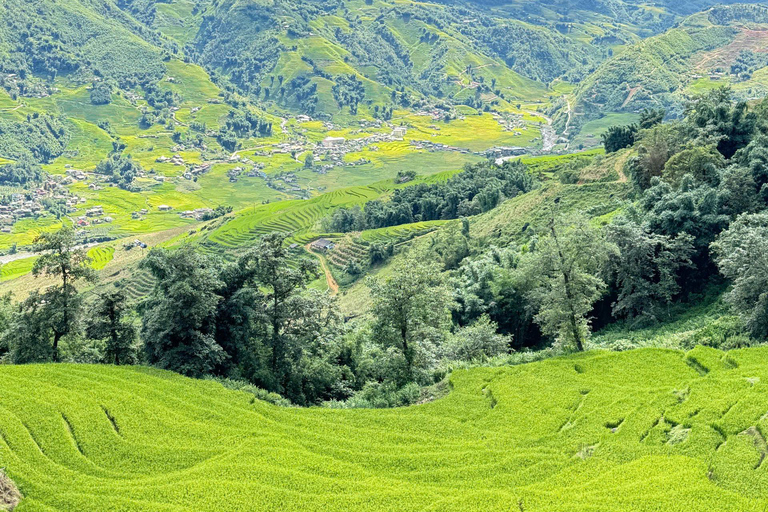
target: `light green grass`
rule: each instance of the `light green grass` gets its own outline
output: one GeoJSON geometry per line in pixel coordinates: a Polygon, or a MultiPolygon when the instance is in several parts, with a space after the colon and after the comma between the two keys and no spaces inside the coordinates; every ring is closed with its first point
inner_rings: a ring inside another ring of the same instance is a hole
{"type": "Polygon", "coordinates": [[[767,504],[768,470],[760,463],[765,451],[768,348],[729,352],[698,348],[690,352],[650,349],[618,353],[597,352],[517,366],[456,371],[451,378],[451,394],[433,403],[396,410],[343,410],[278,408],[210,381],[195,381],[166,372],[144,368],[74,365],[0,366],[0,464],[25,495],[17,512],[90,511],[185,511],[194,510],[253,511],[398,511],[655,512],[762,512],[767,504]]]}

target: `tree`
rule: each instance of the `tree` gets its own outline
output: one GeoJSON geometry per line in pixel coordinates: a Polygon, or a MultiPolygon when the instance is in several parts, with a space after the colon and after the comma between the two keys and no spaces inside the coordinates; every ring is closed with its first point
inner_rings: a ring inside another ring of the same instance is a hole
{"type": "Polygon", "coordinates": [[[373,340],[385,349],[392,348],[401,358],[402,374],[399,379],[401,384],[414,381],[416,377],[414,370],[427,368],[431,365],[438,347],[450,322],[451,297],[442,276],[436,267],[423,261],[414,261],[404,260],[395,264],[391,274],[385,278],[368,280],[373,303],[371,309],[373,317],[373,340]]]}
{"type": "Polygon", "coordinates": [[[479,361],[508,352],[512,341],[510,336],[501,335],[497,333],[498,327],[487,315],[483,315],[472,324],[459,329],[448,337],[442,351],[443,356],[451,360],[462,361],[479,361]]]}
{"type": "Polygon", "coordinates": [[[646,108],[641,112],[640,116],[639,129],[649,129],[657,125],[662,123],[667,111],[663,109],[650,109],[646,108]]]}
{"type": "Polygon", "coordinates": [[[90,311],[88,323],[86,327],[86,334],[93,339],[107,339],[106,348],[104,358],[107,363],[118,365],[123,364],[130,364],[135,362],[134,345],[137,335],[136,329],[132,323],[124,319],[129,308],[126,294],[121,290],[111,290],[99,294],[90,311]]]}
{"type": "MultiPolygon", "coordinates": [[[[310,333],[306,329],[310,325],[309,312],[317,310],[317,305],[313,298],[303,294],[307,284],[319,275],[316,262],[306,258],[301,259],[296,266],[288,265],[285,243],[286,234],[275,233],[264,236],[254,248],[241,258],[239,265],[241,288],[237,294],[232,294],[232,299],[241,294],[248,294],[256,307],[256,311],[244,311],[241,306],[229,311],[239,311],[251,319],[250,330],[243,342],[248,343],[252,351],[261,352],[265,356],[259,361],[253,361],[247,371],[269,390],[278,392],[299,394],[292,379],[294,366],[302,354],[302,345],[310,333]]],[[[224,306],[234,306],[230,298],[224,306]]]]}
{"type": "Polygon", "coordinates": [[[584,218],[578,218],[571,222],[565,222],[562,218],[553,216],[549,222],[548,235],[537,242],[535,250],[523,256],[521,267],[531,284],[531,290],[527,296],[537,312],[534,319],[540,326],[545,335],[553,336],[565,346],[573,346],[579,351],[583,351],[590,331],[587,315],[606,288],[606,284],[600,277],[608,257],[609,249],[601,233],[590,226],[584,218]]]}
{"type": "Polygon", "coordinates": [[[632,146],[634,144],[636,135],[638,130],[637,125],[620,126],[612,126],[604,133],[601,136],[606,153],[612,153],[624,148],[632,146]]]}
{"type": "Polygon", "coordinates": [[[606,237],[608,242],[616,246],[617,250],[611,253],[609,266],[612,277],[618,289],[618,296],[613,305],[613,315],[634,318],[639,317],[646,320],[657,320],[662,306],[670,303],[673,298],[680,290],[679,282],[679,269],[691,265],[690,257],[693,252],[692,236],[682,233],[674,237],[652,233],[635,221],[625,217],[619,217],[607,227],[606,237]]]}
{"type": "Polygon", "coordinates": [[[742,214],[718,238],[712,245],[715,258],[721,273],[732,281],[732,286],[725,298],[744,320],[747,327],[753,336],[760,338],[768,338],[768,213],[742,214]]]}
{"type": "Polygon", "coordinates": [[[640,133],[636,144],[638,156],[628,161],[628,170],[633,183],[639,192],[649,188],[652,178],[661,176],[667,161],[678,151],[682,141],[679,125],[674,123],[657,125],[640,133]]]}
{"type": "Polygon", "coordinates": [[[725,160],[714,146],[697,146],[681,151],[673,156],[666,162],[663,173],[663,179],[674,186],[678,186],[685,175],[691,175],[697,182],[715,186],[719,183],[719,171],[725,167],[725,160]]]}
{"type": "Polygon", "coordinates": [[[304,163],[304,167],[307,168],[312,168],[314,164],[314,156],[312,152],[309,152],[305,158],[304,163]]]}
{"type": "Polygon", "coordinates": [[[54,359],[54,354],[51,339],[50,325],[48,321],[48,315],[44,308],[45,300],[39,291],[35,290],[23,301],[17,305],[3,336],[3,343],[8,349],[11,363],[22,364],[48,362],[54,359]]]}
{"type": "MultiPolygon", "coordinates": [[[[51,356],[54,362],[59,360],[59,344],[62,338],[74,332],[77,327],[82,308],[82,301],[75,284],[80,281],[92,282],[96,280],[96,273],[90,265],[91,260],[84,249],[77,248],[74,232],[70,227],[63,227],[59,231],[42,233],[35,240],[34,251],[40,255],[33,265],[32,274],[36,277],[43,275],[59,280],[60,284],[50,286],[42,294],[34,296],[41,302],[37,305],[27,304],[30,313],[41,314],[52,333],[52,345],[51,356]]],[[[42,330],[39,335],[44,337],[46,331],[42,330]]]]}
{"type": "Polygon", "coordinates": [[[200,376],[211,371],[225,359],[226,355],[214,338],[217,307],[221,298],[216,292],[222,286],[218,274],[220,263],[206,257],[189,244],[173,251],[154,248],[139,266],[149,271],[157,281],[153,291],[141,306],[143,313],[141,332],[148,361],[153,365],[190,376],[200,376]]]}
{"type": "Polygon", "coordinates": [[[732,98],[732,92],[729,86],[723,86],[696,97],[687,105],[685,110],[686,124],[692,128],[697,137],[698,143],[709,144],[716,144],[718,150],[725,158],[729,159],[740,149],[748,145],[754,133],[758,118],[754,112],[749,112],[748,104],[744,102],[733,103],[732,98]]]}

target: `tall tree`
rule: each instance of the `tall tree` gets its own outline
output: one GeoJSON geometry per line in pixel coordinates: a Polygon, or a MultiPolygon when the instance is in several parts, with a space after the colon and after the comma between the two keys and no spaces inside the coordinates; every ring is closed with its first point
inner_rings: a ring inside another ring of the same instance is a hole
{"type": "Polygon", "coordinates": [[[129,308],[126,294],[121,290],[111,290],[99,294],[96,301],[90,310],[89,318],[86,328],[86,334],[93,339],[106,339],[105,361],[115,365],[135,363],[134,345],[137,335],[136,329],[130,321],[126,321],[125,317],[129,308]]]}
{"type": "Polygon", "coordinates": [[[646,320],[657,320],[664,305],[669,304],[675,295],[679,293],[679,269],[691,265],[690,257],[693,252],[692,237],[685,232],[673,237],[650,232],[633,219],[619,217],[607,227],[607,240],[619,249],[611,253],[609,268],[618,289],[618,296],[613,306],[613,315],[646,320]]]}
{"type": "Polygon", "coordinates": [[[221,297],[216,293],[222,284],[219,278],[220,262],[208,258],[190,244],[173,251],[154,248],[141,263],[141,267],[148,270],[157,280],[154,290],[141,306],[143,313],[141,332],[148,361],[152,364],[190,376],[198,376],[210,372],[225,359],[226,354],[214,338],[217,307],[221,297]]]}
{"type": "Polygon", "coordinates": [[[424,261],[406,261],[396,263],[391,274],[382,279],[370,279],[368,283],[373,301],[371,310],[374,318],[373,329],[373,339],[385,348],[393,348],[401,355],[403,363],[403,375],[400,384],[415,380],[414,369],[427,367],[448,327],[450,319],[451,296],[442,276],[436,267],[424,261]]]}
{"type": "Polygon", "coordinates": [[[85,250],[77,247],[74,232],[71,228],[65,227],[57,231],[40,234],[35,240],[34,251],[40,255],[33,265],[32,272],[35,277],[48,276],[61,282],[49,287],[38,297],[41,301],[39,307],[53,334],[51,356],[54,361],[59,361],[59,344],[61,339],[74,331],[79,320],[82,309],[82,301],[75,284],[80,281],[92,282],[96,280],[96,275],[85,250]]]}
{"type": "Polygon", "coordinates": [[[607,286],[600,276],[608,257],[609,249],[601,233],[590,226],[585,219],[579,218],[569,222],[558,216],[553,215],[548,224],[548,235],[538,241],[534,250],[523,257],[520,265],[531,283],[531,290],[528,295],[537,312],[534,319],[540,326],[544,334],[556,337],[561,343],[575,347],[579,351],[583,351],[590,332],[588,314],[607,286]]]}
{"type": "Polygon", "coordinates": [[[306,287],[308,283],[319,275],[316,262],[305,258],[300,260],[295,267],[288,264],[285,243],[286,234],[276,233],[264,236],[255,247],[245,255],[241,262],[242,271],[248,275],[244,282],[252,288],[258,307],[255,329],[251,336],[269,352],[268,364],[272,381],[268,383],[269,388],[284,393],[290,381],[291,361],[296,359],[300,346],[295,341],[304,335],[303,321],[305,313],[315,307],[311,299],[301,293],[306,287]]]}
{"type": "Polygon", "coordinates": [[[768,338],[768,213],[741,215],[712,245],[716,260],[722,274],[731,280],[732,288],[726,295],[726,299],[743,318],[747,327],[754,337],[768,338]]]}

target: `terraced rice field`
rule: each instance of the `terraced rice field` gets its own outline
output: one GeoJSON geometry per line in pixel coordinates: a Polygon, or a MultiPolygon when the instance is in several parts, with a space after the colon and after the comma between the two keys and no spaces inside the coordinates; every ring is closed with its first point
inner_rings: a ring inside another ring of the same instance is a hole
{"type": "Polygon", "coordinates": [[[241,247],[252,243],[261,236],[273,232],[283,232],[292,234],[295,241],[304,243],[315,237],[309,232],[313,226],[335,208],[362,204],[381,195],[382,191],[374,185],[368,187],[354,187],[330,192],[309,200],[284,201],[262,205],[243,211],[234,219],[217,229],[208,236],[209,240],[230,249],[241,247]]]}
{"type": "Polygon", "coordinates": [[[114,258],[115,248],[112,246],[105,245],[103,246],[98,246],[94,247],[88,251],[87,256],[92,259],[91,265],[94,269],[99,270],[103,268],[114,258]]]}
{"type": "Polygon", "coordinates": [[[763,511],[768,504],[768,465],[765,461],[768,418],[768,348],[724,352],[699,348],[687,353],[655,349],[616,353],[595,352],[520,366],[457,371],[451,376],[452,393],[437,402],[396,410],[342,410],[281,408],[254,400],[249,394],[225,390],[215,382],[190,380],[170,373],[144,368],[72,365],[0,366],[0,464],[25,495],[17,512],[90,511],[336,511],[657,511],[763,511]]]}

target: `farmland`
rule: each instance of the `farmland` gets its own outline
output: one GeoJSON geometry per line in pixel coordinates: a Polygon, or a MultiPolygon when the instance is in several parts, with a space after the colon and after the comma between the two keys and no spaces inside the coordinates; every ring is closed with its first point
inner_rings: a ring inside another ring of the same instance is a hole
{"type": "Polygon", "coordinates": [[[347,411],[281,408],[256,400],[245,392],[229,391],[212,381],[197,381],[152,369],[73,365],[0,367],[0,462],[25,496],[17,512],[68,510],[324,510],[475,510],[578,511],[582,510],[761,511],[766,505],[766,427],[768,366],[766,349],[747,349],[726,353],[699,347],[691,352],[648,349],[619,353],[596,352],[513,367],[480,368],[452,373],[449,395],[432,403],[400,409],[347,411]]]}

